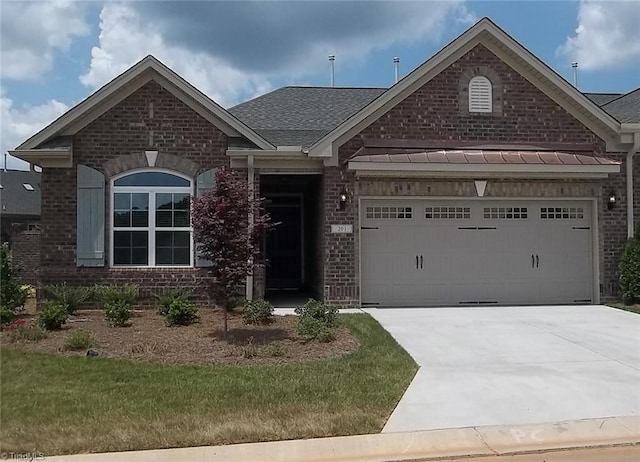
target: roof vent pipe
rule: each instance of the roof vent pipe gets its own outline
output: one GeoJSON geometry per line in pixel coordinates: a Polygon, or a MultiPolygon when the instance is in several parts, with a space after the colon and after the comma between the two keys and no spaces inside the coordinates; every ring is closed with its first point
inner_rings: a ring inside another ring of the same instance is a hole
{"type": "Polygon", "coordinates": [[[334,87],[334,76],[335,68],[334,70],[335,55],[329,55],[328,57],[330,64],[330,86],[333,87],[334,87]]]}
{"type": "Polygon", "coordinates": [[[399,68],[400,58],[396,56],[393,59],[395,74],[395,83],[397,83],[399,79],[399,68]]]}
{"type": "Polygon", "coordinates": [[[577,90],[578,86],[578,62],[573,62],[572,61],[571,66],[573,69],[574,86],[577,90]]]}

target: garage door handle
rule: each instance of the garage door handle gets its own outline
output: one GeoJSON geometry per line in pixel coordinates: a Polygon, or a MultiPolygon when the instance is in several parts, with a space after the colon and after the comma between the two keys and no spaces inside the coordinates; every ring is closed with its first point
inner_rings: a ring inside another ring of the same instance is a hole
{"type": "Polygon", "coordinates": [[[539,266],[539,257],[540,256],[536,255],[536,268],[540,267],[539,266]]]}
{"type": "Polygon", "coordinates": [[[423,257],[421,254],[420,259],[420,269],[423,269],[423,257]]]}
{"type": "Polygon", "coordinates": [[[532,268],[536,267],[535,266],[535,258],[533,254],[531,255],[532,263],[532,268]]]}
{"type": "Polygon", "coordinates": [[[417,254],[416,257],[416,269],[419,269],[419,258],[417,254]]]}

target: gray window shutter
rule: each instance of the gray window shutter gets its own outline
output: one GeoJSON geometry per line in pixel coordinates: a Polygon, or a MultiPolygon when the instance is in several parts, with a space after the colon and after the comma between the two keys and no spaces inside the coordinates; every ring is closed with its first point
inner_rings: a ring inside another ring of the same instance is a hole
{"type": "Polygon", "coordinates": [[[105,245],[105,177],[101,172],[83,165],[77,165],[77,255],[76,262],[77,266],[98,267],[103,267],[105,263],[104,249],[105,245]]]}
{"type": "MultiPolygon", "coordinates": [[[[205,191],[213,189],[215,186],[215,176],[217,169],[214,168],[206,171],[198,175],[196,183],[197,197],[201,196],[205,191]]],[[[196,267],[205,267],[212,266],[212,262],[202,257],[200,253],[197,249],[197,242],[196,245],[196,267]]]]}

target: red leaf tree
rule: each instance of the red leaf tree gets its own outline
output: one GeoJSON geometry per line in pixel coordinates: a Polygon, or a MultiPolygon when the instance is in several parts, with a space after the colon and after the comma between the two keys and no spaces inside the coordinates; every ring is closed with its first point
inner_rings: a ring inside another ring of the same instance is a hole
{"type": "Polygon", "coordinates": [[[215,177],[215,187],[205,192],[199,197],[193,197],[192,218],[194,234],[201,256],[213,264],[208,268],[215,280],[210,289],[213,300],[224,310],[224,326],[225,338],[227,333],[227,313],[232,301],[242,293],[247,276],[251,274],[254,261],[260,256],[260,243],[265,232],[273,226],[269,216],[264,212],[261,199],[250,197],[247,180],[222,168],[217,170],[215,177]],[[250,226],[250,212],[253,218],[250,226]]]}

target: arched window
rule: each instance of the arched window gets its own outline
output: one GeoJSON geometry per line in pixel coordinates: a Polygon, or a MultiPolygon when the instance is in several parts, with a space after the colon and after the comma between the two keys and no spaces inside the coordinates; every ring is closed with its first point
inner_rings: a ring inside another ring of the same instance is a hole
{"type": "Polygon", "coordinates": [[[469,112],[474,112],[491,113],[493,109],[492,104],[492,85],[490,80],[483,76],[474,76],[469,82],[468,94],[469,102],[469,112]]]}
{"type": "Polygon", "coordinates": [[[176,173],[158,170],[140,170],[116,176],[112,182],[112,215],[111,260],[113,266],[193,266],[193,243],[190,213],[191,195],[193,191],[193,180],[176,173]]]}

